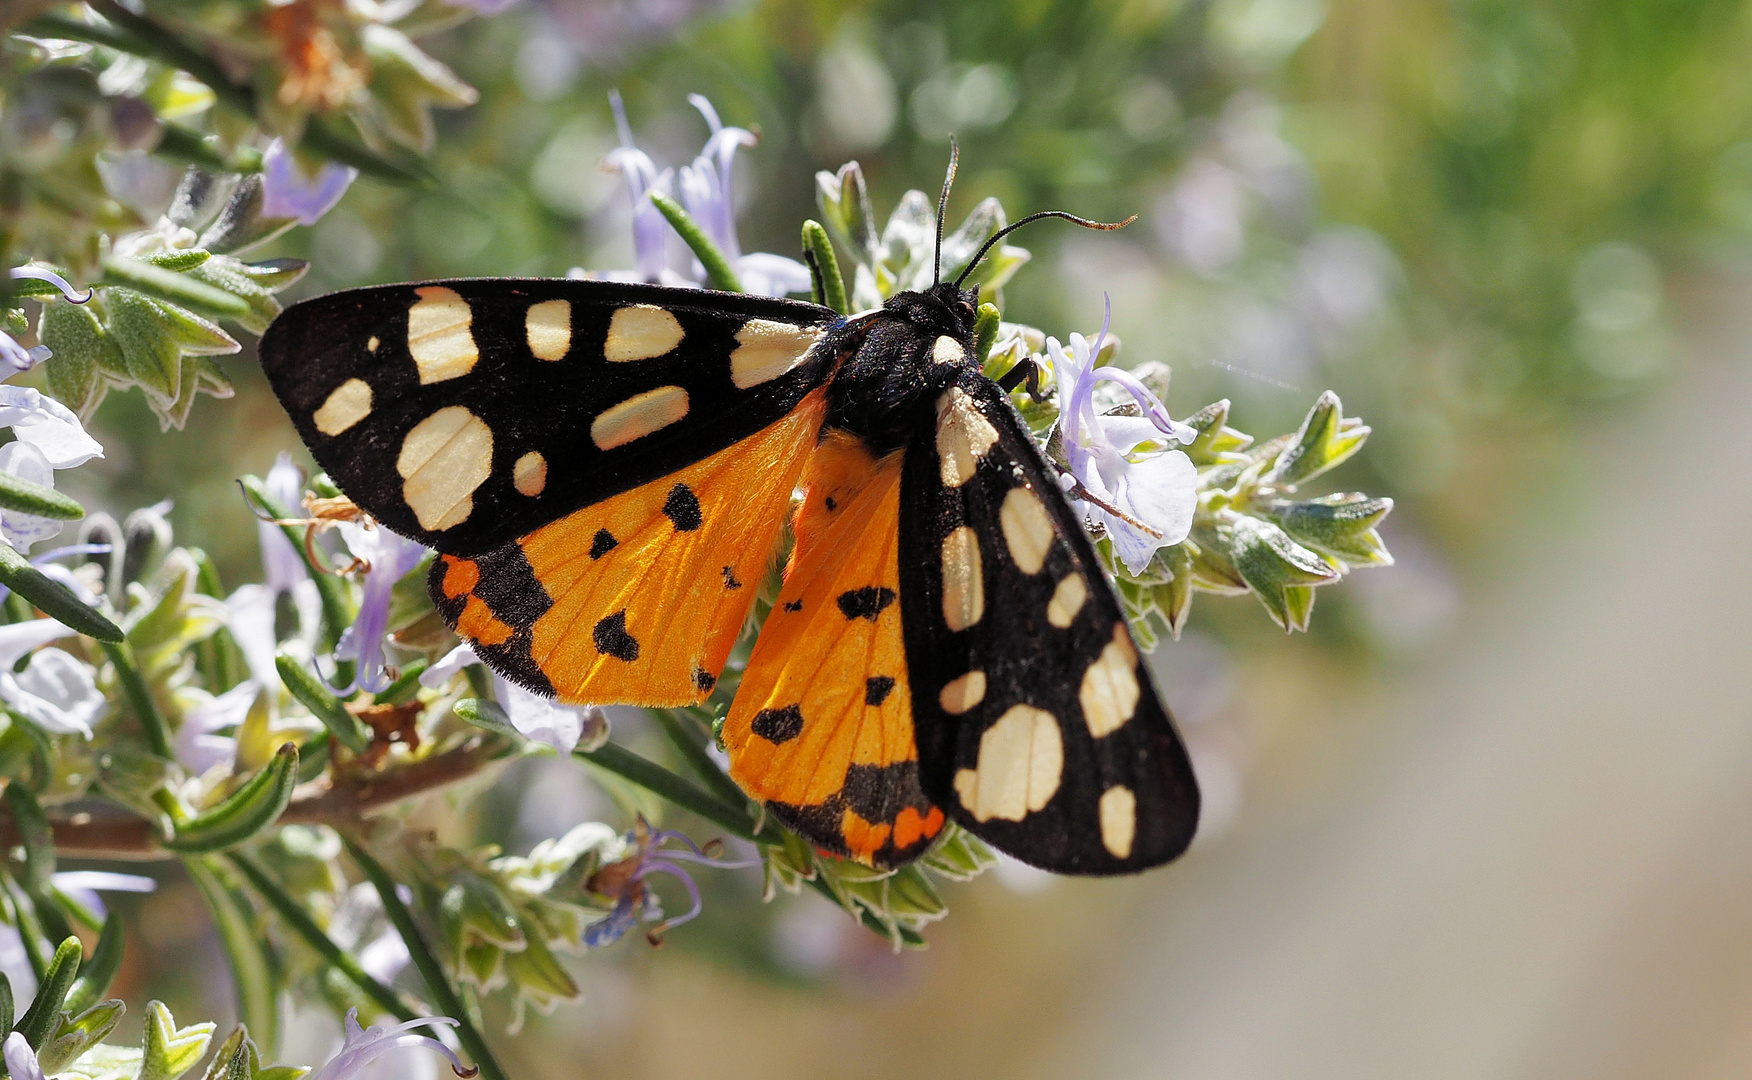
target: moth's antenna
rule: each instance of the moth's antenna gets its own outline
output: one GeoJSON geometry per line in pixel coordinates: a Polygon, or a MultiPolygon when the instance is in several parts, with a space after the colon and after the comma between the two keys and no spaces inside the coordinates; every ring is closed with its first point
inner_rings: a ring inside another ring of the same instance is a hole
{"type": "Polygon", "coordinates": [[[954,284],[958,288],[965,279],[977,266],[990,249],[1006,236],[1025,225],[1046,218],[1060,218],[1089,229],[1108,231],[1120,229],[1136,220],[1136,214],[1116,223],[1103,223],[1081,218],[1063,211],[1044,211],[1027,216],[998,231],[981,247],[954,284]]]}
{"type": "Polygon", "coordinates": [[[944,183],[941,192],[937,212],[933,286],[940,282],[941,264],[941,250],[947,202],[956,173],[958,161],[958,148],[955,138],[951,134],[950,139],[951,157],[944,183]]]}

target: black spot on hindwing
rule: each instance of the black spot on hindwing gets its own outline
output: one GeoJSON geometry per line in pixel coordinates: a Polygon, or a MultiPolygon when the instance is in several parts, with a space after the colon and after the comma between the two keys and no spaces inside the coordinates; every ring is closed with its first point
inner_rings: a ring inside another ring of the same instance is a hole
{"type": "Polygon", "coordinates": [[[695,685],[702,691],[709,691],[716,685],[717,677],[702,669],[696,668],[693,677],[695,685]]]}
{"type": "Polygon", "coordinates": [[[751,724],[752,733],[775,744],[782,744],[795,738],[802,732],[803,720],[799,705],[793,704],[779,709],[768,709],[758,712],[751,724]]]}
{"type": "Polygon", "coordinates": [[[867,586],[847,591],[839,595],[836,602],[847,620],[864,618],[874,621],[880,612],[895,601],[897,595],[895,591],[884,587],[867,586]]]}
{"type": "Polygon", "coordinates": [[[790,601],[783,603],[783,610],[787,612],[794,612],[801,611],[803,606],[801,599],[790,601]]]}
{"type": "Polygon", "coordinates": [[[589,553],[589,557],[593,560],[599,559],[618,545],[618,541],[607,529],[603,528],[597,531],[593,539],[589,553]]]}
{"type": "Polygon", "coordinates": [[[735,577],[733,565],[726,565],[722,567],[722,574],[726,590],[734,590],[742,588],[743,584],[735,577]]]}
{"type": "Polygon", "coordinates": [[[866,690],[865,701],[868,706],[880,706],[887,698],[895,686],[895,679],[888,676],[873,676],[866,679],[866,690]]]}
{"type": "Polygon", "coordinates": [[[701,526],[703,519],[700,504],[694,492],[684,483],[677,483],[671,490],[662,508],[664,514],[669,517],[676,531],[681,532],[693,531],[701,526]]]}
{"type": "Polygon", "coordinates": [[[626,630],[626,613],[624,609],[600,620],[594,627],[593,638],[596,648],[604,654],[628,662],[636,661],[640,651],[639,643],[626,630]]]}

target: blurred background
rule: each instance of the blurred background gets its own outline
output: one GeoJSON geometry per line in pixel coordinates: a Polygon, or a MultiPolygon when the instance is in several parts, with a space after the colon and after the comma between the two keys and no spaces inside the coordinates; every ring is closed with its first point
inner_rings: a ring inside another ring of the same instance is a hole
{"type": "MultiPolygon", "coordinates": [[[[1198,599],[1188,632],[1155,655],[1165,693],[1194,752],[1208,801],[1199,839],[1185,860],[1132,881],[1081,883],[1007,866],[948,893],[953,917],[931,930],[928,951],[899,955],[814,895],[761,905],[754,875],[709,871],[706,914],[656,952],[633,940],[572,963],[586,998],[497,1041],[519,1077],[581,1077],[1744,1077],[1752,1065],[1752,700],[1744,693],[1752,464],[1752,5],[1741,0],[879,0],[530,0],[426,44],[482,92],[475,107],[439,115],[438,189],[417,194],[361,180],[329,216],[268,252],[312,260],[301,294],[390,280],[632,267],[625,187],[599,164],[617,140],[606,93],[618,87],[639,145],[665,166],[690,162],[707,134],[689,92],[762,139],[738,159],[743,249],[794,255],[818,170],[860,160],[882,218],[906,188],[937,189],[953,132],[963,151],[951,220],[995,194],[1013,218],[1044,208],[1139,222],[1115,235],[1043,225],[1017,238],[1035,257],[1006,290],[1005,316],[1058,334],[1097,329],[1107,293],[1127,363],[1170,363],[1176,415],[1228,396],[1234,425],[1262,437],[1291,428],[1326,387],[1375,428],[1372,442],[1330,485],[1398,500],[1382,532],[1399,562],[1322,591],[1309,636],[1285,639],[1250,599],[1198,599]]],[[[111,395],[93,425],[110,455],[68,477],[74,496],[121,512],[176,492],[175,527],[241,581],[257,559],[232,478],[298,443],[246,354],[227,361],[239,400],[198,403],[187,431],[160,436],[139,394],[111,395]]],[[[525,762],[437,814],[444,828],[516,851],[614,808],[577,763],[525,762]]],[[[185,884],[137,902],[136,981],[221,1020],[233,1006],[187,973],[223,963],[185,884]]]]}

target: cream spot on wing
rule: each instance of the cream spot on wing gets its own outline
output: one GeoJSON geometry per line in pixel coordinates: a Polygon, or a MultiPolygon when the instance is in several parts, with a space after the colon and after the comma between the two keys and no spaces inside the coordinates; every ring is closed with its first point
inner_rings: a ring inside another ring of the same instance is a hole
{"type": "Polygon", "coordinates": [[[472,511],[472,493],[490,476],[492,464],[493,435],[487,424],[463,406],[451,406],[436,411],[414,427],[404,439],[397,462],[397,471],[404,478],[403,495],[423,529],[441,532],[467,520],[472,511]]]}
{"type": "Polygon", "coordinates": [[[1086,723],[1092,735],[1099,738],[1119,729],[1134,715],[1142,691],[1136,673],[1138,658],[1125,624],[1116,623],[1112,641],[1105,646],[1097,659],[1086,671],[1080,686],[1079,699],[1086,723]]]}
{"type": "Polygon", "coordinates": [[[453,290],[443,286],[426,286],[415,290],[420,299],[410,308],[408,320],[408,347],[419,371],[422,384],[436,383],[468,374],[480,357],[471,330],[472,312],[467,302],[453,290]]]}
{"type": "Polygon", "coordinates": [[[731,353],[731,374],[734,385],[740,389],[746,389],[775,379],[796,367],[822,335],[821,329],[761,319],[749,319],[735,335],[739,346],[731,353]]]}
{"type": "Polygon", "coordinates": [[[525,496],[533,497],[539,495],[544,489],[547,476],[547,464],[543,455],[535,451],[531,451],[518,458],[513,467],[513,477],[515,489],[525,496]]]}
{"type": "Polygon", "coordinates": [[[563,299],[536,303],[529,308],[526,315],[526,337],[530,351],[536,358],[546,361],[559,361],[568,354],[571,344],[571,304],[563,299]]]}
{"type": "Polygon", "coordinates": [[[951,387],[938,398],[936,440],[942,482],[949,487],[959,487],[973,477],[979,462],[997,441],[998,433],[978,410],[973,398],[958,387],[951,387]]]}
{"type": "Polygon", "coordinates": [[[368,352],[375,353],[378,349],[380,344],[380,340],[377,336],[373,335],[368,338],[366,347],[368,352]]]}
{"type": "Polygon", "coordinates": [[[1000,523],[1011,558],[1023,573],[1031,575],[1038,573],[1042,568],[1055,536],[1053,524],[1047,510],[1035,493],[1026,487],[1014,487],[1007,493],[1000,511],[1000,523]]]}
{"type": "Polygon", "coordinates": [[[984,670],[973,670],[962,675],[946,684],[939,693],[939,703],[943,711],[951,715],[963,715],[978,705],[984,698],[987,686],[984,670]]]}
{"type": "Polygon", "coordinates": [[[1117,785],[1107,789],[1099,799],[1099,821],[1103,844],[1114,857],[1124,860],[1130,856],[1136,828],[1136,801],[1134,793],[1127,787],[1117,785]]]}
{"type": "Polygon", "coordinates": [[[605,410],[596,417],[591,426],[591,438],[599,449],[608,450],[625,444],[675,423],[687,415],[689,408],[688,392],[680,386],[666,385],[631,397],[605,410]]]}
{"type": "Polygon", "coordinates": [[[337,436],[368,416],[372,409],[373,397],[371,387],[360,378],[350,378],[335,389],[313,415],[313,420],[318,430],[326,435],[337,436]]]}
{"type": "Polygon", "coordinates": [[[977,535],[971,527],[964,525],[956,528],[944,539],[941,548],[941,565],[943,585],[942,602],[944,620],[951,631],[959,631],[977,624],[983,616],[983,581],[981,556],[977,535]]]}
{"type": "Polygon", "coordinates": [[[953,782],[962,805],[980,822],[998,818],[1016,821],[1045,807],[1060,786],[1064,760],[1062,736],[1057,722],[1049,712],[1026,705],[1015,705],[981,734],[976,768],[958,770],[953,782]]]}
{"type": "Polygon", "coordinates": [[[934,363],[943,364],[958,364],[966,357],[963,347],[952,337],[944,335],[938,337],[933,345],[931,355],[934,363]]]}
{"type": "Polygon", "coordinates": [[[1069,628],[1088,597],[1087,585],[1079,573],[1073,572],[1060,581],[1048,603],[1047,615],[1050,625],[1062,629],[1069,628]]]}
{"type": "Polygon", "coordinates": [[[616,310],[611,319],[604,346],[604,357],[611,362],[628,362],[666,355],[681,343],[685,333],[674,314],[655,305],[629,305],[616,310]]]}

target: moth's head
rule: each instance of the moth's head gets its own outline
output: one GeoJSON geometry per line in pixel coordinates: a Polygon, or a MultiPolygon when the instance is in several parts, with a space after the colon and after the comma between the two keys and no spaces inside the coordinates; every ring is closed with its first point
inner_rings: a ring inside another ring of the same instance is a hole
{"type": "Polygon", "coordinates": [[[937,336],[945,334],[971,341],[979,303],[978,288],[963,289],[950,282],[941,282],[925,290],[897,292],[884,304],[884,311],[903,317],[910,323],[937,336]]]}

